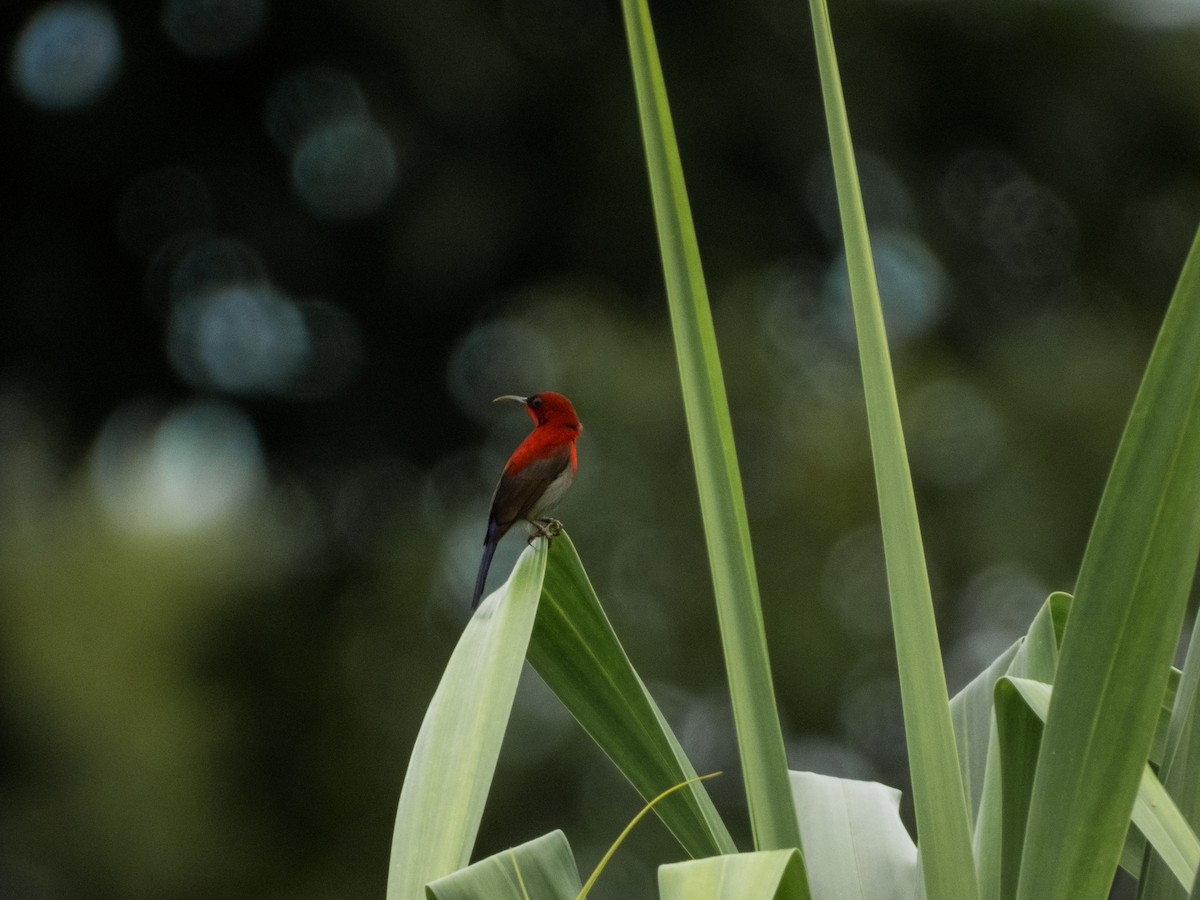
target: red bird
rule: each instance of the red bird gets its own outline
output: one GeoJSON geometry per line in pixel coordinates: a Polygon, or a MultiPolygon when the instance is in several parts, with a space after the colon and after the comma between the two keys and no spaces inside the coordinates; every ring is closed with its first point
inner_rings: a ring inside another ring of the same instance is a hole
{"type": "Polygon", "coordinates": [[[536,530],[534,536],[552,536],[561,525],[548,517],[572,483],[578,470],[576,440],[583,428],[569,400],[560,393],[545,392],[526,397],[508,395],[496,398],[494,402],[512,401],[524,404],[537,426],[517,448],[506,464],[493,495],[484,546],[484,552],[475,587],[471,608],[476,609],[482,595],[493,556],[500,540],[514,524],[523,520],[532,524],[536,530]]]}

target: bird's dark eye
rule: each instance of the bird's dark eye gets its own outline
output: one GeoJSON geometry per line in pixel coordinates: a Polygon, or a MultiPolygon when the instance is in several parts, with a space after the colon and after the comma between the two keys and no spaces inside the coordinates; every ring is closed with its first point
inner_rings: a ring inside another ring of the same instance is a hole
{"type": "Polygon", "coordinates": [[[543,402],[541,397],[536,395],[527,399],[527,404],[531,407],[537,407],[541,406],[543,402]]]}

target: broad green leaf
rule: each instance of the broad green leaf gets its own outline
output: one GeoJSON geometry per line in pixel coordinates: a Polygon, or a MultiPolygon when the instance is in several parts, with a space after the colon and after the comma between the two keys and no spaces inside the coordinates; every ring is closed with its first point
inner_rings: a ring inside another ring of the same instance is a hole
{"type": "Polygon", "coordinates": [[[978,897],[968,806],[957,753],[929,583],[867,227],[827,7],[824,0],[811,0],[817,53],[839,203],[865,393],[882,528],[910,766],[925,888],[930,900],[967,900],[978,897]]]}
{"type": "Polygon", "coordinates": [[[1025,834],[1044,723],[1015,684],[1020,680],[1005,677],[996,684],[994,693],[999,755],[1000,797],[999,808],[1000,828],[993,838],[999,840],[989,850],[998,857],[998,885],[995,896],[1007,900],[1015,897],[1018,887],[1025,834]]]}
{"type": "Polygon", "coordinates": [[[777,850],[715,857],[662,866],[659,870],[659,888],[661,900],[811,900],[805,873],[804,862],[798,850],[777,850]]]}
{"type": "Polygon", "coordinates": [[[790,777],[802,838],[807,851],[808,878],[814,900],[912,900],[916,897],[919,872],[917,849],[899,817],[900,792],[881,784],[792,771],[790,777]]]}
{"type": "Polygon", "coordinates": [[[494,772],[538,606],[547,559],[546,543],[543,539],[524,551],[506,583],[485,599],[466,626],[431,701],[414,746],[400,796],[392,847],[387,893],[388,900],[422,900],[426,883],[464,867],[469,860],[494,772]]]}
{"type": "MultiPolygon", "coordinates": [[[[1143,764],[1131,817],[1133,822],[1164,861],[1182,885],[1190,884],[1200,866],[1200,841],[1153,772],[1148,764],[1143,764]]],[[[1003,680],[1019,691],[1022,698],[1036,716],[1045,721],[1052,708],[1053,689],[1050,685],[1022,678],[1012,678],[1003,680]]]]}
{"type": "Polygon", "coordinates": [[[541,900],[576,900],[582,886],[571,849],[563,831],[555,831],[517,847],[501,852],[433,882],[426,889],[427,900],[541,900]]]}
{"type": "Polygon", "coordinates": [[[951,700],[960,757],[972,762],[964,771],[969,796],[976,797],[973,844],[981,897],[985,900],[999,899],[1002,870],[1003,790],[1000,742],[994,720],[994,697],[997,680],[1004,675],[1018,675],[1046,680],[1051,680],[1057,663],[1059,622],[1065,620],[1070,600],[1069,595],[1055,593],[1051,595],[1035,617],[1027,633],[986,670],[951,700]],[[977,772],[981,757],[984,763],[982,776],[977,772]]]}
{"type": "Polygon", "coordinates": [[[787,762],[776,705],[741,480],[737,465],[732,427],[707,292],[667,96],[646,0],[621,0],[624,16],[682,389],[707,545],[755,847],[761,850],[799,848],[799,833],[788,795],[787,762]]]}
{"type": "MultiPolygon", "coordinates": [[[[595,594],[568,535],[563,533],[552,541],[542,594],[527,658],[548,685],[647,802],[670,787],[697,776],[695,770],[626,655],[595,594]]],[[[703,784],[693,783],[660,800],[653,809],[691,856],[708,856],[737,851],[703,784]]]]}
{"type": "MultiPolygon", "coordinates": [[[[1163,743],[1162,760],[1160,775],[1163,786],[1175,802],[1193,830],[1200,831],[1200,617],[1196,617],[1182,674],[1174,697],[1173,710],[1163,743]]],[[[1186,885],[1181,885],[1166,871],[1167,865],[1160,857],[1147,857],[1144,875],[1139,883],[1138,900],[1184,900],[1188,893],[1186,885]]]]}
{"type": "MultiPolygon", "coordinates": [[[[1057,647],[1060,642],[1072,597],[1057,591],[1049,599],[1036,618],[1007,674],[1050,683],[1057,665],[1057,647]]],[[[994,900],[1000,896],[1000,825],[1001,797],[1000,766],[991,764],[991,760],[1000,758],[990,755],[986,778],[985,795],[977,817],[974,843],[982,900],[994,900]]],[[[1141,870],[1146,844],[1145,838],[1136,827],[1130,827],[1127,832],[1121,856],[1121,866],[1136,877],[1141,870]]],[[[1150,759],[1156,763],[1161,760],[1179,672],[1172,668],[1150,759]]]]}
{"type": "Polygon", "coordinates": [[[1025,639],[1021,637],[951,699],[950,707],[957,745],[958,758],[972,820],[977,823],[979,806],[983,796],[993,715],[993,693],[995,684],[999,678],[1009,673],[1010,667],[1025,639]]]}
{"type": "Polygon", "coordinates": [[[1022,862],[1019,900],[1102,900],[1107,897],[1150,748],[1200,551],[1200,327],[1200,238],[1197,234],[1159,334],[1114,461],[1079,572],[1039,758],[1022,862]]]}

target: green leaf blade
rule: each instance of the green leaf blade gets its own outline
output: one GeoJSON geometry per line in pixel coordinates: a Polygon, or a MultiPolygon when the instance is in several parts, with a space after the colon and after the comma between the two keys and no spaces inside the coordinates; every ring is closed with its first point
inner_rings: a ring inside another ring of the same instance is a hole
{"type": "MultiPolygon", "coordinates": [[[[567,533],[556,537],[550,550],[541,600],[528,651],[529,662],[582,726],[647,802],[668,788],[698,775],[633,667],[603,611],[567,533]]],[[[735,845],[702,783],[693,783],[657,802],[654,811],[691,856],[700,857],[737,852],[735,845]]]]}
{"type": "Polygon", "coordinates": [[[842,222],[876,478],[909,757],[925,887],[930,900],[965,900],[979,896],[971,843],[971,826],[952,724],[928,578],[870,244],[826,2],[811,0],[816,46],[842,222]]]}

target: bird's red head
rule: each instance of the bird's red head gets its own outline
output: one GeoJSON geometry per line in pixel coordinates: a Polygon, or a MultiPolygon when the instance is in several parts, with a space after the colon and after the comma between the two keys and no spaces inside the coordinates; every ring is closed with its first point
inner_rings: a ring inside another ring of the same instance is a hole
{"type": "Polygon", "coordinates": [[[504,400],[522,403],[533,418],[537,426],[548,425],[557,425],[581,431],[582,426],[569,399],[560,393],[552,392],[543,392],[526,397],[511,395],[496,398],[497,401],[504,400]]]}

